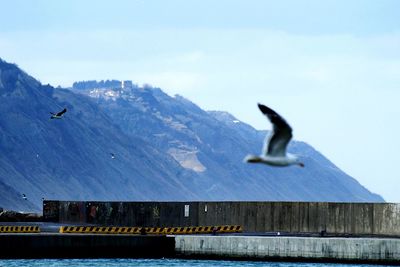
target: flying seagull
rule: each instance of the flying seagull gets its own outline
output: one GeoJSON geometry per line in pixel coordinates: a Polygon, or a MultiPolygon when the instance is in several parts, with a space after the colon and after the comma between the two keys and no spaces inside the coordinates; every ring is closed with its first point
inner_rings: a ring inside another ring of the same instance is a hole
{"type": "Polygon", "coordinates": [[[52,113],[52,115],[50,119],[61,119],[61,118],[63,115],[67,110],[65,107],[63,110],[57,113],[50,112],[51,115],[52,113]]]}
{"type": "Polygon", "coordinates": [[[296,156],[286,152],[287,146],[290,141],[292,137],[292,129],[288,123],[277,113],[273,110],[266,106],[258,103],[258,106],[261,111],[270,121],[273,125],[273,129],[270,135],[266,137],[263,148],[261,156],[252,155],[248,155],[245,159],[246,162],[251,163],[263,163],[268,165],[277,166],[282,166],[297,165],[304,168],[304,165],[296,156]]]}

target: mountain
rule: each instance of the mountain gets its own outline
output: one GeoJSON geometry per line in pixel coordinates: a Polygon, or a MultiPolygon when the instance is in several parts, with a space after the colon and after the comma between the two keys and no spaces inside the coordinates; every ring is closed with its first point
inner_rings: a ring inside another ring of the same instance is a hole
{"type": "Polygon", "coordinates": [[[103,82],[103,85],[92,81],[75,83],[76,88],[56,89],[49,85],[43,85],[14,65],[0,60],[0,207],[25,211],[40,210],[42,198],[64,200],[119,200],[123,201],[144,200],[291,200],[314,201],[360,201],[367,202],[384,201],[381,197],[370,192],[351,177],[347,175],[310,146],[302,142],[291,142],[290,151],[303,156],[306,168],[281,168],[244,164],[243,158],[248,152],[256,153],[261,150],[265,131],[258,131],[227,113],[218,111],[208,112],[181,96],[170,97],[160,89],[147,86],[141,87],[125,82],[129,86],[122,88],[115,85],[115,80],[103,82]],[[51,120],[49,112],[58,112],[64,108],[68,108],[62,119],[51,120]],[[20,198],[23,193],[27,195],[27,200],[20,198]]]}
{"type": "Polygon", "coordinates": [[[250,152],[256,153],[260,150],[267,131],[258,131],[235,118],[227,112],[214,111],[206,112],[190,101],[180,96],[170,97],[157,88],[132,86],[131,88],[102,88],[95,84],[91,89],[73,91],[92,97],[97,103],[127,135],[140,136],[148,142],[154,144],[165,154],[171,155],[184,169],[191,170],[197,174],[203,182],[196,183],[196,187],[201,188],[202,197],[214,199],[273,200],[334,201],[384,201],[381,197],[371,193],[363,187],[354,179],[344,173],[326,158],[304,142],[292,142],[288,150],[295,154],[302,155],[307,167],[303,169],[294,167],[288,168],[275,168],[266,166],[242,164],[245,155],[250,152]]]}

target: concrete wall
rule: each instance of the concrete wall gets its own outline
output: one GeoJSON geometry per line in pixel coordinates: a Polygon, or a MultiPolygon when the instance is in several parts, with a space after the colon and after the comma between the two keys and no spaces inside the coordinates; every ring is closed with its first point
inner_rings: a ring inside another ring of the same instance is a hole
{"type": "Polygon", "coordinates": [[[228,236],[192,235],[170,236],[101,235],[69,234],[57,234],[0,234],[0,258],[118,258],[122,257],[129,258],[174,258],[178,257],[197,258],[241,259],[254,260],[307,261],[356,262],[390,264],[400,264],[400,239],[382,238],[324,238],[302,237],[282,237],[228,236]]]}
{"type": "Polygon", "coordinates": [[[153,227],[178,226],[242,225],[246,232],[267,232],[318,233],[322,231],[333,234],[378,235],[400,235],[400,204],[380,203],[339,203],[317,202],[79,202],[57,201],[44,201],[44,220],[66,223],[86,223],[102,225],[135,226],[146,226],[153,227]],[[185,214],[185,206],[189,206],[189,214],[185,214]]]}
{"type": "Polygon", "coordinates": [[[175,250],[178,256],[192,258],[229,258],[276,260],[305,261],[355,262],[373,263],[396,264],[400,264],[400,239],[358,238],[332,238],[288,237],[260,237],[238,236],[175,236],[175,250]]]}

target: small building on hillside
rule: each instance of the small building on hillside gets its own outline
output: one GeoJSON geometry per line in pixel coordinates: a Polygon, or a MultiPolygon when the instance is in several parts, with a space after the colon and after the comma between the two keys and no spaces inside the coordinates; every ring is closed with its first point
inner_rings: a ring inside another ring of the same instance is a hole
{"type": "Polygon", "coordinates": [[[124,80],[126,81],[122,81],[121,84],[121,88],[124,89],[131,89],[133,88],[133,84],[131,80],[124,80]]]}

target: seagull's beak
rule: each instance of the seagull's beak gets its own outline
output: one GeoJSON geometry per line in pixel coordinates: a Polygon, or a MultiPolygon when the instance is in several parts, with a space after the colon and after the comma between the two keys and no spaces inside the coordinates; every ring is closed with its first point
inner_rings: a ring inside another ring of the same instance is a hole
{"type": "Polygon", "coordinates": [[[299,166],[303,168],[304,167],[306,166],[301,162],[297,164],[299,165],[299,166]]]}

